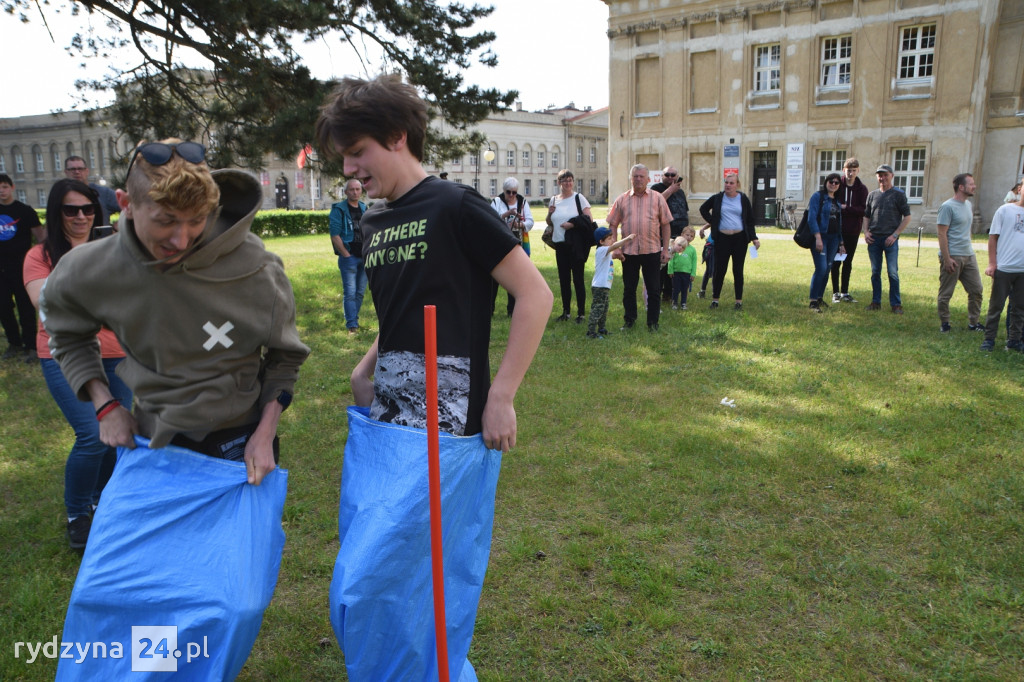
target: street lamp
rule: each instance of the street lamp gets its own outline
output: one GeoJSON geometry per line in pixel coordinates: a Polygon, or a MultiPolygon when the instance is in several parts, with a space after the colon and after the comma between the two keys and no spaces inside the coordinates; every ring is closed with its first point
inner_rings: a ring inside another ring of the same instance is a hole
{"type": "MultiPolygon", "coordinates": [[[[483,159],[488,163],[492,161],[497,157],[494,151],[488,142],[487,148],[483,155],[483,159]]],[[[476,158],[477,161],[475,169],[475,173],[474,182],[475,188],[479,193],[479,188],[480,156],[478,152],[476,158]]]]}

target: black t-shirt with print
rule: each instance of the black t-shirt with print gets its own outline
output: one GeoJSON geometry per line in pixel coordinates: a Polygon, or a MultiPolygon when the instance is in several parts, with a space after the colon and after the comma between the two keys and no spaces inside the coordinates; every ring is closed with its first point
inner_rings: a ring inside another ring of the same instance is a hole
{"type": "Polygon", "coordinates": [[[22,266],[26,255],[32,245],[32,228],[39,226],[38,216],[33,208],[19,201],[14,201],[10,204],[0,206],[0,269],[15,271],[20,276],[22,266]]]}
{"type": "Polygon", "coordinates": [[[362,257],[362,238],[361,221],[363,213],[361,206],[354,206],[349,205],[349,212],[351,220],[353,232],[353,237],[348,246],[350,256],[357,257],[362,257]]]}
{"type": "Polygon", "coordinates": [[[369,415],[376,420],[425,428],[424,305],[436,305],[440,430],[457,435],[471,435],[482,431],[481,420],[491,379],[488,358],[491,310],[491,271],[518,245],[517,240],[482,197],[470,187],[429,176],[395,202],[378,201],[362,217],[364,263],[379,322],[378,361],[374,378],[375,396],[369,415]]]}

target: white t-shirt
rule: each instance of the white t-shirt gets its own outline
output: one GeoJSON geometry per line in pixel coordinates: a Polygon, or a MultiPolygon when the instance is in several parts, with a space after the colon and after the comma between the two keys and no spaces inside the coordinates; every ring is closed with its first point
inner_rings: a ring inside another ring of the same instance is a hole
{"type": "Polygon", "coordinates": [[[555,243],[562,242],[565,240],[565,231],[560,225],[575,217],[579,214],[576,204],[575,197],[579,196],[582,209],[587,209],[590,205],[586,198],[582,194],[574,193],[567,198],[563,198],[559,195],[554,195],[548,205],[555,205],[555,210],[550,216],[554,226],[552,238],[555,243]]]}
{"type": "Polygon", "coordinates": [[[592,281],[592,287],[599,288],[611,288],[613,281],[614,271],[612,254],[608,246],[598,246],[595,253],[595,272],[592,281]]]}
{"type": "Polygon", "coordinates": [[[1019,273],[1024,272],[1024,208],[1016,204],[1005,204],[996,210],[990,228],[990,234],[999,235],[996,251],[997,270],[1008,273],[1019,273]]]}

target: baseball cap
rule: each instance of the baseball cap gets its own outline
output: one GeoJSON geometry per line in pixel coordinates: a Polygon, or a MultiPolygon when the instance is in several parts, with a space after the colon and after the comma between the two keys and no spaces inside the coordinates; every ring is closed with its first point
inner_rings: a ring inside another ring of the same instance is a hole
{"type": "Polygon", "coordinates": [[[606,227],[598,227],[594,232],[594,237],[595,243],[599,243],[607,237],[611,235],[612,233],[610,229],[606,227]]]}
{"type": "Polygon", "coordinates": [[[887,164],[881,164],[876,170],[876,174],[884,172],[885,173],[894,174],[893,168],[887,164]]]}

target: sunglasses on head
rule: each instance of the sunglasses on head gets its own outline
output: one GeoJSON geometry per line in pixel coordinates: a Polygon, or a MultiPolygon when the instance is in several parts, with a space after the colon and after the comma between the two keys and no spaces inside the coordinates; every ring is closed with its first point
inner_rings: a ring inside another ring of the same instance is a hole
{"type": "Polygon", "coordinates": [[[139,145],[135,150],[128,166],[127,178],[129,175],[137,157],[141,155],[150,166],[162,166],[170,161],[175,152],[186,161],[193,164],[199,164],[205,160],[205,147],[201,144],[195,142],[187,141],[178,143],[170,143],[152,142],[139,145]]]}
{"type": "Polygon", "coordinates": [[[78,205],[62,204],[61,209],[64,216],[70,218],[75,218],[80,211],[84,216],[89,217],[93,216],[95,213],[95,206],[92,204],[78,205]]]}

